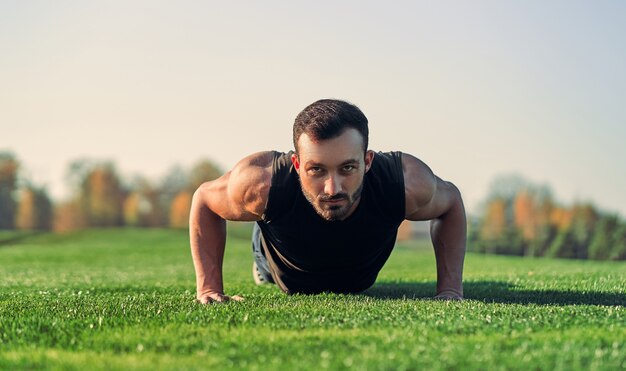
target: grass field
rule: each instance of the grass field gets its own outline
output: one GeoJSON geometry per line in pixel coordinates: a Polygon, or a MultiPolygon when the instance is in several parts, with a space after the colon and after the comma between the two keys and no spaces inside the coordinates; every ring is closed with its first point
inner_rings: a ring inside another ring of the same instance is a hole
{"type": "Polygon", "coordinates": [[[250,277],[251,261],[247,226],[231,227],[225,262],[226,292],[245,296],[245,302],[203,306],[194,302],[194,277],[186,231],[154,230],[91,230],[64,235],[0,233],[0,369],[298,369],[526,369],[565,370],[578,369],[607,370],[626,369],[626,263],[528,259],[469,254],[466,259],[465,302],[445,302],[428,300],[434,294],[435,276],[434,258],[428,242],[399,244],[374,287],[360,295],[284,295],[274,286],[255,287],[250,277]]]}

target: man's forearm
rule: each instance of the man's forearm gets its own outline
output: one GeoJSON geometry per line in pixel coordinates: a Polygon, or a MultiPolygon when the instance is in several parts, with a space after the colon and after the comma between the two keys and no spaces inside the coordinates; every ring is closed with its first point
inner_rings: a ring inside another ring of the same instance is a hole
{"type": "Polygon", "coordinates": [[[431,221],[431,238],[434,246],[437,264],[437,295],[454,296],[463,297],[463,287],[462,283],[463,267],[466,245],[466,218],[463,204],[459,194],[458,199],[450,209],[443,215],[439,218],[431,221]]]}
{"type": "Polygon", "coordinates": [[[190,213],[190,221],[189,226],[191,251],[196,275],[197,293],[198,300],[203,295],[216,293],[223,294],[223,287],[222,268],[226,237],[226,221],[212,211],[194,195],[190,213]]]}

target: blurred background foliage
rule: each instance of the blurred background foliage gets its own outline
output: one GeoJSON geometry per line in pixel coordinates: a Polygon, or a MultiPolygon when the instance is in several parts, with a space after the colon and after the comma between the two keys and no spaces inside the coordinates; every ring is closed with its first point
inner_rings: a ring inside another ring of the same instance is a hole
{"type": "Polygon", "coordinates": [[[557,202],[548,186],[534,184],[518,175],[504,175],[494,180],[480,214],[469,218],[468,246],[470,251],[510,255],[603,260],[626,260],[626,223],[616,214],[604,213],[590,202],[575,202],[571,205],[565,205],[557,202]]]}
{"type": "MultiPolygon", "coordinates": [[[[152,181],[140,175],[124,180],[113,162],[93,159],[78,159],[69,164],[66,175],[71,196],[67,199],[53,202],[44,187],[36,185],[20,174],[20,161],[11,152],[0,152],[0,230],[43,231],[65,232],[86,228],[113,227],[158,227],[187,228],[189,211],[193,192],[204,182],[218,178],[224,173],[212,160],[202,159],[189,169],[174,165],[161,180],[152,181]]],[[[535,184],[518,175],[503,175],[493,181],[486,198],[477,215],[468,216],[468,250],[475,252],[525,256],[604,260],[626,260],[626,223],[617,215],[602,212],[590,202],[576,202],[569,206],[558,202],[548,186],[535,184]]],[[[399,232],[399,240],[425,234],[423,223],[416,228],[405,222],[399,232]]]]}
{"type": "Polygon", "coordinates": [[[113,162],[109,161],[89,159],[78,159],[69,164],[66,175],[71,196],[67,199],[53,202],[45,188],[32,184],[30,180],[23,178],[20,173],[20,163],[12,153],[0,152],[0,229],[64,232],[86,228],[113,227],[162,227],[187,228],[189,211],[193,193],[200,184],[217,178],[222,175],[222,170],[213,162],[207,159],[198,161],[191,169],[186,170],[179,166],[173,166],[163,178],[157,181],[151,181],[139,174],[130,179],[123,179],[113,162]]]}

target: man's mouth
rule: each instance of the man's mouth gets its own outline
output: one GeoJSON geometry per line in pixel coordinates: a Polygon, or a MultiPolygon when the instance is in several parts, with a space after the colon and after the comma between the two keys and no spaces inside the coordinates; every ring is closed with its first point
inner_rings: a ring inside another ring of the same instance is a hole
{"type": "Polygon", "coordinates": [[[321,202],[331,203],[331,204],[335,203],[339,203],[345,201],[345,199],[341,198],[342,199],[325,200],[321,202]]]}
{"type": "Polygon", "coordinates": [[[321,202],[332,203],[337,203],[342,202],[347,200],[347,197],[342,195],[341,196],[327,197],[322,198],[321,201],[321,202]]]}

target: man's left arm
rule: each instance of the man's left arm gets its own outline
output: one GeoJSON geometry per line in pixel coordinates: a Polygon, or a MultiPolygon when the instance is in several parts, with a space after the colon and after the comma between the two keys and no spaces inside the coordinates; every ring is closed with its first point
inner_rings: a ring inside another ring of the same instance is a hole
{"type": "Polygon", "coordinates": [[[436,298],[447,299],[463,299],[462,275],[466,244],[466,217],[463,202],[458,188],[451,183],[442,180],[433,174],[429,167],[418,159],[410,155],[403,154],[403,167],[405,184],[406,206],[406,219],[414,221],[431,220],[431,237],[434,247],[437,264],[437,293],[436,298]]]}

